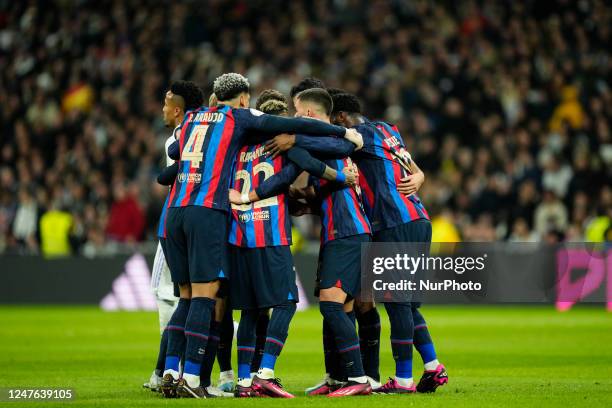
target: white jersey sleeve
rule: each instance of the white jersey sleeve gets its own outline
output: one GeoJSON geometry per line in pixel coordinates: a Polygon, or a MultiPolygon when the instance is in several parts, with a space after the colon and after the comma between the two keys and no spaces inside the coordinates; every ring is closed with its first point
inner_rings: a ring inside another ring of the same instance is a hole
{"type": "Polygon", "coordinates": [[[178,141],[178,132],[180,128],[179,124],[174,130],[172,134],[166,141],[164,147],[164,151],[166,158],[166,163],[167,167],[171,166],[174,162],[174,160],[169,157],[168,154],[168,150],[169,146],[173,144],[177,139],[178,141]]]}

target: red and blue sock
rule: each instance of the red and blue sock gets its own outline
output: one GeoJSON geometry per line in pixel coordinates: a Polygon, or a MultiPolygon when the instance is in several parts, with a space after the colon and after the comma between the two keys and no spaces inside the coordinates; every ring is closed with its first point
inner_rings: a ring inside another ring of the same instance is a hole
{"type": "Polygon", "coordinates": [[[344,311],[341,303],[325,301],[320,301],[320,311],[326,321],[334,334],[335,341],[338,348],[338,352],[343,362],[345,374],[349,378],[365,377],[361,360],[359,341],[354,325],[349,317],[344,311]]]}
{"type": "Polygon", "coordinates": [[[417,307],[412,308],[412,312],[414,323],[414,341],[415,347],[421,356],[422,360],[426,364],[437,359],[436,351],[424,318],[417,307]]]}
{"type": "Polygon", "coordinates": [[[261,362],[260,368],[265,369],[274,370],[276,360],[283,348],[287,337],[290,323],[296,311],[296,303],[289,301],[285,303],[274,307],[269,321],[264,350],[261,362]]]}
{"type": "Polygon", "coordinates": [[[413,318],[410,303],[385,303],[385,307],[389,316],[391,331],[391,342],[393,357],[396,364],[396,378],[408,379],[412,378],[413,333],[414,329],[413,318]]]}
{"type": "Polygon", "coordinates": [[[194,383],[198,386],[201,368],[210,334],[210,328],[212,316],[214,313],[215,300],[207,297],[194,297],[191,301],[189,312],[185,326],[185,331],[186,343],[184,372],[184,376],[191,387],[194,383]],[[190,382],[190,379],[197,377],[194,382],[190,382]]]}
{"type": "Polygon", "coordinates": [[[185,326],[190,307],[191,300],[189,299],[180,298],[177,306],[167,325],[166,330],[168,333],[168,340],[165,361],[165,370],[172,370],[178,373],[180,360],[184,353],[186,341],[185,336],[185,326]]]}
{"type": "Polygon", "coordinates": [[[250,379],[251,365],[256,348],[256,338],[255,334],[257,321],[259,313],[260,312],[255,309],[250,310],[242,310],[237,336],[238,366],[238,379],[250,379]]]}

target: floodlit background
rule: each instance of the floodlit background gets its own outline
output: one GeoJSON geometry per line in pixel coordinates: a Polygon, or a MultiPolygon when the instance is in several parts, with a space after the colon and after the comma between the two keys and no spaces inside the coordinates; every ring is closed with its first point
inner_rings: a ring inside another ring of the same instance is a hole
{"type": "MultiPolygon", "coordinates": [[[[360,96],[368,116],[397,123],[413,156],[428,175],[421,195],[431,214],[440,221],[439,235],[466,240],[600,240],[610,227],[612,148],[612,94],[610,88],[610,36],[612,11],[603,1],[519,2],[339,1],[220,1],[154,2],[145,7],[138,2],[94,1],[3,2],[0,11],[0,97],[2,132],[0,143],[0,251],[8,253],[69,253],[89,256],[114,253],[127,243],[152,242],[165,191],[153,182],[162,162],[162,145],[169,132],[160,119],[164,93],[173,79],[192,79],[203,87],[208,97],[213,79],[225,71],[245,73],[253,84],[252,98],[265,88],[275,88],[287,94],[291,86],[307,75],[322,78],[328,86],[343,88],[360,96]],[[45,231],[45,220],[58,222],[52,231],[45,231]]],[[[310,239],[318,237],[310,223],[303,223],[301,233],[310,239]]]]}

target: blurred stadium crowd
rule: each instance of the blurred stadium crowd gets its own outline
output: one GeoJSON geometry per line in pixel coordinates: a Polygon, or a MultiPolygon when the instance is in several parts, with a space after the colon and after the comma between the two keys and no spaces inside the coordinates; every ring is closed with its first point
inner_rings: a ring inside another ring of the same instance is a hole
{"type": "MultiPolygon", "coordinates": [[[[429,1],[357,0],[274,1],[223,0],[174,2],[78,1],[0,1],[0,252],[59,254],[76,253],[92,255],[111,253],[124,246],[153,239],[165,191],[153,182],[163,162],[163,142],[169,133],[161,119],[162,97],[172,79],[191,79],[202,85],[208,95],[213,78],[224,72],[238,71],[250,78],[254,98],[262,89],[275,88],[285,93],[304,76],[317,76],[330,86],[343,88],[360,96],[368,116],[398,124],[410,151],[428,177],[420,194],[434,220],[434,239],[443,241],[540,240],[611,240],[612,194],[612,93],[610,88],[612,9],[602,0],[554,1],[429,1]]],[[[316,240],[315,223],[300,222],[302,235],[316,240]]]]}

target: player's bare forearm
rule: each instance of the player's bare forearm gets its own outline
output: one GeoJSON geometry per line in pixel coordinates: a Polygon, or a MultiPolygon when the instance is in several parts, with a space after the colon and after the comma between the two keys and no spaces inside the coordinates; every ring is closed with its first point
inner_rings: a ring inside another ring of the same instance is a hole
{"type": "Polygon", "coordinates": [[[325,169],[323,174],[323,178],[330,181],[336,181],[337,175],[338,177],[338,172],[334,169],[328,166],[325,166],[325,169]]]}
{"type": "Polygon", "coordinates": [[[411,170],[413,170],[413,173],[401,179],[401,181],[398,185],[398,191],[402,194],[408,196],[417,193],[420,188],[423,184],[425,180],[425,174],[418,166],[415,161],[411,161],[411,170]]]}
{"type": "Polygon", "coordinates": [[[409,169],[411,174],[422,173],[424,178],[424,174],[415,161],[411,158],[409,162],[409,169]]]}
{"type": "Polygon", "coordinates": [[[338,172],[338,171],[326,165],[323,178],[327,180],[341,183],[351,187],[356,185],[358,178],[357,174],[353,168],[347,167],[343,168],[342,172],[338,172]]]}

